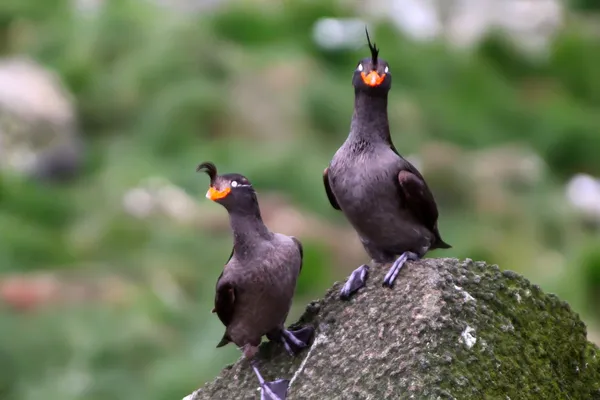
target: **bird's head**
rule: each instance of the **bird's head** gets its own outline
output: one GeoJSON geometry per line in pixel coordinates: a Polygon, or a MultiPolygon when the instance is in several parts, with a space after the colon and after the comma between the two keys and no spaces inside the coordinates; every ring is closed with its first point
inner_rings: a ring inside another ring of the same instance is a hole
{"type": "Polygon", "coordinates": [[[368,45],[372,56],[363,59],[359,62],[354,72],[353,79],[354,90],[366,92],[373,94],[386,94],[391,88],[392,77],[390,72],[388,63],[384,60],[378,57],[379,51],[375,43],[371,43],[367,29],[365,29],[368,45]]]}
{"type": "Polygon", "coordinates": [[[197,172],[206,172],[210,179],[210,185],[205,197],[224,206],[228,211],[232,211],[241,208],[255,207],[257,201],[256,194],[252,185],[248,179],[241,174],[233,173],[218,175],[216,165],[211,162],[203,162],[196,168],[197,172]]]}

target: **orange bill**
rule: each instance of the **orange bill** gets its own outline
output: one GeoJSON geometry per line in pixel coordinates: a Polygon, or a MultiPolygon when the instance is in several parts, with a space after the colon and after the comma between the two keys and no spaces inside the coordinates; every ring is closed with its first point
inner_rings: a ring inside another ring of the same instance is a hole
{"type": "Polygon", "coordinates": [[[379,75],[376,71],[372,71],[367,74],[364,73],[366,72],[361,72],[361,76],[365,84],[366,84],[372,87],[378,86],[383,82],[386,75],[386,74],[379,75]]]}
{"type": "Polygon", "coordinates": [[[207,192],[206,195],[207,198],[214,201],[224,198],[230,193],[231,189],[230,187],[227,187],[221,190],[219,190],[211,186],[207,192]]]}

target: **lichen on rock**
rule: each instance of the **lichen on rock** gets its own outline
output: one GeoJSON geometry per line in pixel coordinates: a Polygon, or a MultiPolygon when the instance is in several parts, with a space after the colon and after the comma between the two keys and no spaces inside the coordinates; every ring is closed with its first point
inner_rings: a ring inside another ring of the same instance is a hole
{"type": "MultiPolygon", "coordinates": [[[[287,399],[386,399],[390,398],[443,399],[600,399],[600,350],[586,339],[586,326],[564,301],[545,293],[518,274],[479,262],[450,259],[426,259],[404,266],[393,289],[382,287],[381,283],[388,266],[373,266],[366,286],[348,302],[337,299],[341,283],[337,281],[323,299],[309,304],[304,314],[295,325],[312,324],[317,330],[311,347],[292,359],[278,343],[263,343],[259,356],[261,370],[267,379],[285,378],[292,379],[287,399]]],[[[233,365],[226,367],[216,379],[194,392],[185,400],[224,399],[260,399],[260,394],[256,378],[245,360],[241,359],[233,365]]]]}

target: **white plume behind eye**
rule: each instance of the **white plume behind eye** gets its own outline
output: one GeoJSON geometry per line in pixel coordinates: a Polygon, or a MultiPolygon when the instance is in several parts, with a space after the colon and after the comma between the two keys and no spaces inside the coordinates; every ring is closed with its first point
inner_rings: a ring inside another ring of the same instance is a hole
{"type": "Polygon", "coordinates": [[[251,184],[249,183],[241,183],[237,181],[231,181],[230,185],[232,188],[241,187],[251,187],[251,184]]]}
{"type": "Polygon", "coordinates": [[[388,65],[387,67],[386,65],[384,72],[387,73],[388,73],[389,69],[388,65]]]}
{"type": "Polygon", "coordinates": [[[363,65],[361,64],[359,64],[357,68],[358,71],[363,71],[363,65]]]}

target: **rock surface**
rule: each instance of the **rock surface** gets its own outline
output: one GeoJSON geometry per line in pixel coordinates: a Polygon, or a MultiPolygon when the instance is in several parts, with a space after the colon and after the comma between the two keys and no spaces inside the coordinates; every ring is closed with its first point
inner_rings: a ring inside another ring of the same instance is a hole
{"type": "MultiPolygon", "coordinates": [[[[367,286],[348,302],[341,302],[337,296],[342,282],[336,282],[323,299],[309,304],[298,324],[311,324],[317,328],[312,346],[292,360],[278,343],[263,343],[259,356],[261,369],[266,379],[286,378],[292,380],[287,399],[600,399],[600,349],[586,340],[586,327],[569,305],[518,275],[484,263],[451,259],[427,259],[404,266],[392,290],[380,286],[388,266],[372,266],[367,286]]],[[[260,399],[257,381],[246,361],[240,360],[232,366],[226,367],[217,378],[192,394],[185,400],[224,399],[260,399]]]]}

